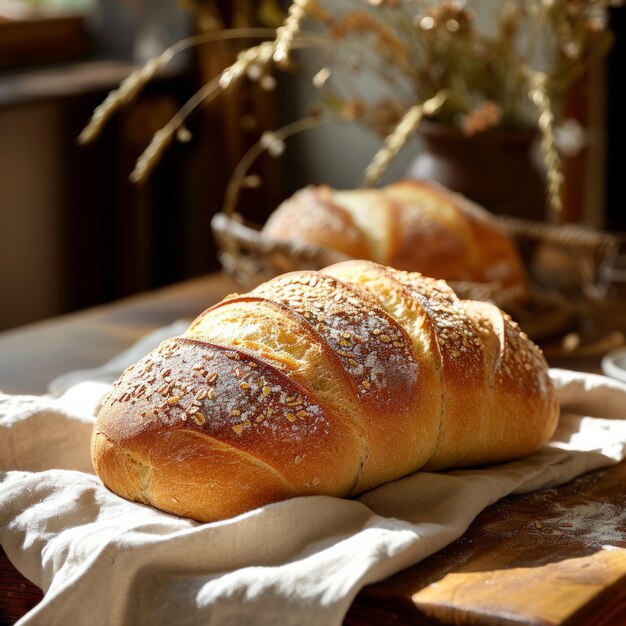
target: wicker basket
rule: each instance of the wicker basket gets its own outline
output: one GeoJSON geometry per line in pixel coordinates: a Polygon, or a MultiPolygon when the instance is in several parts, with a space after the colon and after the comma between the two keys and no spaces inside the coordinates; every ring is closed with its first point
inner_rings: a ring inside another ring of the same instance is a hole
{"type": "MultiPolygon", "coordinates": [[[[606,292],[602,271],[618,255],[621,239],[619,235],[600,232],[576,225],[555,226],[512,217],[496,217],[498,221],[510,234],[517,244],[530,276],[531,283],[528,297],[521,301],[516,290],[504,290],[497,284],[448,281],[460,297],[493,302],[511,314],[532,338],[542,340],[561,335],[571,329],[579,319],[592,316],[594,307],[600,306],[606,292]]],[[[261,232],[261,226],[245,222],[238,214],[217,213],[212,220],[212,228],[221,252],[220,258],[225,271],[247,290],[283,272],[301,269],[318,269],[349,258],[343,254],[318,245],[273,240],[261,232]]]]}

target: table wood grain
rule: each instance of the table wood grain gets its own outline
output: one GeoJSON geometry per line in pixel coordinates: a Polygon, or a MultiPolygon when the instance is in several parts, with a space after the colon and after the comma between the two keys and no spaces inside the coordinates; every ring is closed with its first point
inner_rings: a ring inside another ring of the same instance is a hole
{"type": "Polygon", "coordinates": [[[395,624],[466,624],[476,626],[505,626],[510,625],[555,626],[576,625],[597,626],[626,622],[626,461],[617,466],[587,474],[560,488],[543,490],[522,496],[508,496],[483,511],[460,539],[424,561],[382,582],[364,588],[356,599],[346,619],[348,626],[395,624]]]}
{"type": "Polygon", "coordinates": [[[98,367],[151,331],[179,320],[193,318],[228,294],[238,289],[235,283],[221,274],[212,274],[104,305],[0,333],[0,391],[12,394],[46,394],[49,381],[70,370],[98,367]]]}

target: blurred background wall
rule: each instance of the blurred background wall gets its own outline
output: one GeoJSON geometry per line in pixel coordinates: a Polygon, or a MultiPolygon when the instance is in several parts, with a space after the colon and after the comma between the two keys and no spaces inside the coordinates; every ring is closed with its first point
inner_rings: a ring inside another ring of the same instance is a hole
{"type": "MultiPolygon", "coordinates": [[[[246,148],[256,140],[263,124],[271,125],[272,108],[252,89],[235,89],[228,98],[194,116],[189,125],[193,140],[171,146],[146,184],[133,185],[127,180],[135,161],[157,130],[163,126],[198,87],[232,61],[241,43],[206,46],[178,56],[152,81],[132,105],[117,112],[93,145],[77,146],[76,139],[95,108],[132,70],[186,35],[198,32],[198,13],[178,0],[74,2],[69,17],[61,0],[51,2],[53,11],[21,16],[21,2],[0,0],[0,50],[0,301],[0,330],[116,299],[217,269],[219,262],[210,230],[210,217],[221,208],[227,179],[246,148]],[[257,125],[242,125],[239,120],[247,114],[257,125]]],[[[217,2],[210,29],[251,24],[254,18],[243,10],[250,3],[217,2]]],[[[256,202],[267,206],[265,216],[277,199],[277,179],[267,167],[264,173],[265,185],[256,202]]]]}
{"type": "MultiPolygon", "coordinates": [[[[215,3],[169,0],[70,0],[78,15],[68,19],[21,20],[12,12],[23,2],[0,0],[0,55],[0,330],[119,298],[217,269],[219,264],[209,225],[211,216],[221,208],[226,184],[238,160],[264,129],[274,128],[301,115],[314,96],[310,78],[321,62],[314,54],[301,56],[297,72],[280,77],[278,91],[266,92],[247,84],[190,119],[191,142],[172,145],[147,183],[137,187],[127,181],[134,162],[154,134],[198,87],[234,59],[237,49],[249,42],[204,46],[182,56],[154,80],[133,105],[117,112],[95,144],[79,148],[75,141],[93,109],[133,68],[188,33],[256,23],[255,2],[219,0],[215,3]],[[198,7],[211,4],[211,12],[198,12],[198,7]]],[[[583,165],[585,185],[573,191],[584,195],[582,220],[599,227],[626,231],[624,171],[625,107],[623,72],[626,65],[626,9],[618,8],[610,14],[617,41],[605,65],[594,70],[585,104],[592,109],[591,157],[583,165]]],[[[262,158],[256,168],[264,183],[261,190],[245,194],[241,208],[245,217],[261,223],[281,199],[304,185],[326,183],[341,188],[358,186],[367,163],[380,145],[377,139],[360,127],[332,124],[289,140],[287,154],[279,162],[262,158]]],[[[403,174],[420,147],[416,140],[400,156],[385,177],[388,181],[403,174]]]]}

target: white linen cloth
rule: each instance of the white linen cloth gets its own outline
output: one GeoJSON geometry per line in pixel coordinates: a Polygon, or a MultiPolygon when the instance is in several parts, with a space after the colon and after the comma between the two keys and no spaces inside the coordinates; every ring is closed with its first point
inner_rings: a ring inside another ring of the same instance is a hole
{"type": "Polygon", "coordinates": [[[201,524],[120,499],[105,488],[91,469],[89,448],[94,414],[111,384],[125,366],[141,357],[163,338],[179,333],[186,323],[162,329],[100,369],[67,375],[51,384],[55,396],[0,396],[0,543],[17,569],[46,592],[43,601],[17,623],[27,625],[225,625],[339,625],[359,589],[421,560],[460,537],[479,512],[503,496],[562,484],[583,473],[621,461],[626,455],[626,385],[603,377],[552,369],[563,410],[558,431],[550,444],[526,459],[485,468],[434,473],[420,472],[376,489],[353,501],[327,497],[304,497],[270,505],[219,523],[201,524]]]}

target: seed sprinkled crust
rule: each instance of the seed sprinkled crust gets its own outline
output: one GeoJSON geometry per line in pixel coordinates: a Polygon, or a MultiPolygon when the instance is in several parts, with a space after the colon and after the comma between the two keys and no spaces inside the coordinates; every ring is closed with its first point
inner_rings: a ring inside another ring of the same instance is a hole
{"type": "MultiPolygon", "coordinates": [[[[414,407],[430,406],[434,424],[446,410],[471,412],[475,382],[501,349],[496,375],[488,382],[495,388],[531,390],[550,383],[533,377],[541,358],[511,321],[499,321],[497,338],[487,311],[473,311],[436,280],[398,274],[398,290],[379,302],[369,291],[333,275],[304,271],[273,279],[270,285],[212,308],[202,316],[207,325],[192,334],[164,342],[147,360],[130,369],[124,383],[115,385],[106,408],[142,421],[136,430],[152,428],[158,434],[175,430],[182,434],[170,440],[179,446],[205,439],[208,446],[217,446],[216,459],[227,459],[226,467],[249,466],[250,477],[245,484],[256,485],[269,468],[272,485],[279,485],[281,468],[288,468],[288,483],[307,493],[325,493],[335,485],[332,467],[346,458],[345,441],[349,439],[350,471],[342,495],[371,487],[371,475],[397,456],[405,459],[397,465],[412,470],[427,427],[436,453],[456,426],[433,429],[429,418],[419,419],[419,432],[404,436],[415,422],[414,407]],[[448,386],[445,395],[437,385],[444,380],[448,386]],[[445,406],[443,395],[454,398],[445,406]]],[[[475,431],[471,416],[459,428],[475,431]]]]}
{"type": "MultiPolygon", "coordinates": [[[[289,307],[294,315],[300,316],[341,361],[344,371],[352,378],[358,389],[364,376],[372,383],[372,399],[362,398],[366,402],[394,402],[407,393],[415,382],[415,360],[412,343],[409,336],[375,299],[365,292],[325,274],[316,274],[315,287],[310,287],[311,272],[298,272],[275,278],[254,290],[252,294],[289,307]],[[321,327],[318,318],[323,315],[324,322],[321,327]],[[319,308],[320,302],[324,304],[322,315],[319,308]],[[379,338],[380,342],[371,342],[372,337],[379,338]]],[[[290,405],[290,398],[285,401],[290,405]]]]}

